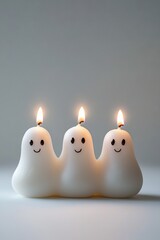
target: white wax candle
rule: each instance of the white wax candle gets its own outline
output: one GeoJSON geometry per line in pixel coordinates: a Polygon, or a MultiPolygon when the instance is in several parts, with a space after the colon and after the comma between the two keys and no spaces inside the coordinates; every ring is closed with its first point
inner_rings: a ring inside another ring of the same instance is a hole
{"type": "Polygon", "coordinates": [[[12,185],[14,190],[18,193],[27,197],[47,197],[56,194],[57,190],[57,158],[55,154],[53,149],[52,142],[49,132],[47,130],[40,126],[43,120],[42,110],[40,108],[38,114],[37,119],[37,123],[38,125],[27,130],[22,140],[20,161],[13,175],[12,180],[12,185]]]}
{"type": "MultiPolygon", "coordinates": [[[[137,194],[141,190],[143,180],[141,171],[139,166],[136,160],[134,152],[132,139],[130,135],[127,131],[122,130],[121,128],[124,124],[123,119],[118,119],[118,129],[110,130],[106,135],[103,143],[102,152],[99,158],[98,162],[100,165],[99,180],[99,185],[100,191],[103,196],[112,197],[123,197],[129,197],[137,194]]],[[[119,112],[119,117],[122,117],[122,112],[119,112]]]]}
{"type": "Polygon", "coordinates": [[[77,126],[70,128],[64,135],[62,152],[60,158],[61,163],[62,165],[62,169],[60,179],[61,179],[60,184],[60,195],[67,197],[88,197],[92,195],[95,191],[95,163],[96,159],[95,158],[92,137],[89,131],[85,128],[80,125],[84,120],[84,111],[81,107],[80,111],[80,115],[78,119],[79,122],[77,126]]]}

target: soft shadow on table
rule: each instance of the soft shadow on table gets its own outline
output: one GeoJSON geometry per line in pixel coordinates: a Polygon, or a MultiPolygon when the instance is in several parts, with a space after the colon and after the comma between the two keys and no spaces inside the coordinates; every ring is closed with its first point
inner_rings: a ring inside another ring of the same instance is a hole
{"type": "MultiPolygon", "coordinates": [[[[90,201],[96,202],[115,201],[115,202],[118,201],[137,201],[135,202],[142,201],[160,201],[160,195],[154,195],[150,194],[152,195],[146,194],[139,194],[131,198],[108,198],[97,196],[89,198],[74,198],[60,197],[56,196],[58,197],[41,198],[39,198],[38,199],[44,201],[42,200],[52,201],[57,200],[62,201],[66,200],[67,201],[74,201],[72,200],[76,201],[80,200],[85,202],[90,201]]],[[[37,198],[31,198],[33,199],[37,199],[37,198]]]]}
{"type": "Polygon", "coordinates": [[[142,201],[160,201],[160,195],[154,195],[144,194],[141,194],[137,195],[135,197],[131,198],[131,200],[142,201]]]}
{"type": "Polygon", "coordinates": [[[63,202],[70,202],[75,203],[80,201],[85,203],[86,202],[94,203],[95,202],[101,202],[105,203],[110,202],[114,202],[116,203],[117,201],[124,202],[160,202],[160,195],[152,194],[137,194],[136,196],[129,198],[110,198],[99,196],[95,196],[87,198],[79,198],[61,197],[57,196],[45,198],[29,198],[21,196],[12,192],[12,197],[9,192],[9,194],[8,194],[11,198],[16,200],[17,199],[25,199],[28,201],[36,201],[43,202],[41,201],[56,202],[54,201],[63,202]]]}

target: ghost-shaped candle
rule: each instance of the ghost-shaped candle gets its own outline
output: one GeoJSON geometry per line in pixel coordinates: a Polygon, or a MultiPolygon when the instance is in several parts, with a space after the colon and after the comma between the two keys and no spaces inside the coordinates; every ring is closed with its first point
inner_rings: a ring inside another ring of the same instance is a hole
{"type": "Polygon", "coordinates": [[[53,149],[51,137],[48,131],[44,128],[40,126],[43,121],[43,113],[40,107],[37,116],[37,126],[32,128],[28,129],[24,135],[22,140],[20,161],[13,175],[12,180],[12,185],[14,190],[21,195],[28,197],[47,197],[56,194],[57,190],[57,162],[57,158],[53,149]]]}
{"type": "Polygon", "coordinates": [[[99,186],[100,192],[103,196],[117,198],[121,198],[130,197],[135,195],[141,190],[143,180],[141,171],[135,157],[131,135],[127,131],[120,129],[124,125],[124,121],[121,109],[118,113],[117,122],[118,128],[108,132],[105,137],[103,143],[102,151],[98,161],[100,165],[99,180],[99,186]]]}
{"type": "Polygon", "coordinates": [[[78,121],[78,125],[69,129],[64,135],[62,151],[60,158],[62,168],[61,172],[60,181],[60,195],[66,197],[88,197],[95,193],[95,161],[96,161],[95,157],[93,144],[92,137],[89,131],[81,125],[85,120],[85,113],[83,108],[81,107],[79,112],[78,121]]]}

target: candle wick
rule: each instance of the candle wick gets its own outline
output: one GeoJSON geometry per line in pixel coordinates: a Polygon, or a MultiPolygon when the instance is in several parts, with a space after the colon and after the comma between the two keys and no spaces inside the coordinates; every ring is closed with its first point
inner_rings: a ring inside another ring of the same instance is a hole
{"type": "Polygon", "coordinates": [[[84,121],[82,120],[78,123],[81,125],[84,121]]]}
{"type": "Polygon", "coordinates": [[[122,126],[124,126],[124,124],[119,124],[118,127],[119,128],[121,129],[122,126]]]}
{"type": "Polygon", "coordinates": [[[42,123],[43,122],[38,122],[37,124],[39,127],[42,123]]]}

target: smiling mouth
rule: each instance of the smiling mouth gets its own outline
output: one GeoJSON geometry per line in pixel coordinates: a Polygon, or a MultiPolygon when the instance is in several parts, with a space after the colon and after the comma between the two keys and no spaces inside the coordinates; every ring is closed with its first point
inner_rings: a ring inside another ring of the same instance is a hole
{"type": "Polygon", "coordinates": [[[114,149],[114,151],[118,153],[121,152],[121,149],[118,150],[114,149]]]}
{"type": "Polygon", "coordinates": [[[33,150],[35,153],[39,153],[41,150],[42,149],[37,150],[39,151],[33,150]]]}
{"type": "Polygon", "coordinates": [[[81,148],[79,151],[75,150],[76,153],[80,153],[82,150],[81,148]]]}

